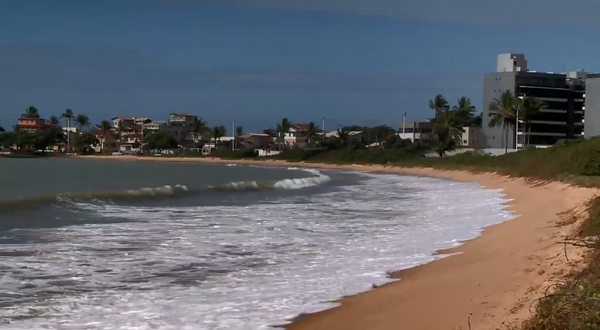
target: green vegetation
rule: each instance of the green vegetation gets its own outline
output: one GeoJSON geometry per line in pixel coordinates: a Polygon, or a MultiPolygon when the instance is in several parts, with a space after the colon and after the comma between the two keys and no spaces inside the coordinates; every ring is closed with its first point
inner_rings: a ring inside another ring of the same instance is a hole
{"type": "Polygon", "coordinates": [[[154,151],[158,151],[158,153],[162,153],[163,150],[174,149],[178,147],[177,142],[174,137],[169,134],[166,131],[160,130],[147,134],[144,138],[144,147],[147,152],[154,151]]]}
{"type": "Polygon", "coordinates": [[[40,116],[37,109],[35,107],[31,106],[29,106],[21,116],[21,118],[36,118],[34,119],[40,118],[40,116]]]}
{"type": "Polygon", "coordinates": [[[83,155],[95,153],[94,152],[93,146],[99,144],[100,142],[93,134],[89,133],[83,133],[77,137],[75,141],[74,146],[76,152],[83,155]]]}

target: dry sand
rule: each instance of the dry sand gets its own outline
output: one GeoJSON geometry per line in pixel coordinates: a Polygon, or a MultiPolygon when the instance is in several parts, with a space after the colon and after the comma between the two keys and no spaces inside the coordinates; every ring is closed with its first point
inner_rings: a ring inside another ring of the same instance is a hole
{"type": "MultiPolygon", "coordinates": [[[[301,317],[286,329],[293,330],[382,329],[475,329],[479,330],[502,329],[506,324],[519,322],[530,315],[530,309],[548,286],[564,279],[567,274],[583,267],[584,250],[569,247],[567,251],[570,262],[565,259],[564,245],[559,243],[566,237],[574,234],[582,220],[587,216],[586,203],[600,192],[596,189],[577,187],[557,182],[543,183],[511,178],[489,173],[477,174],[460,171],[443,171],[431,169],[413,169],[355,165],[343,166],[317,164],[293,163],[297,166],[384,172],[447,178],[459,181],[477,182],[490,189],[501,189],[511,201],[510,208],[518,218],[487,228],[482,236],[470,241],[458,248],[439,252],[459,254],[395,274],[402,279],[370,291],[342,299],[340,307],[301,317]]],[[[152,160],[215,163],[231,163],[256,164],[256,161],[234,161],[214,159],[172,158],[158,158],[152,160]]],[[[285,161],[263,161],[262,165],[289,166],[285,161]]],[[[103,157],[128,160],[141,158],[134,157],[103,157]]],[[[467,200],[455,202],[468,204],[467,200]]]]}

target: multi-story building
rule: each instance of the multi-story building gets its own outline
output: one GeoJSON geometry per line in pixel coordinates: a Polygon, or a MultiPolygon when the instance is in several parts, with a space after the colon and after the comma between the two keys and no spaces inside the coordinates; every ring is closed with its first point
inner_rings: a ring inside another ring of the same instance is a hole
{"type": "Polygon", "coordinates": [[[198,116],[192,114],[172,113],[167,124],[167,130],[175,139],[181,145],[188,144],[194,142],[195,138],[193,132],[194,128],[194,124],[198,116]]]}
{"type": "Polygon", "coordinates": [[[594,137],[600,136],[600,78],[594,77],[586,80],[585,109],[585,116],[584,129],[585,135],[583,136],[587,139],[594,137]]]}
{"type": "Polygon", "coordinates": [[[431,140],[434,126],[433,122],[408,122],[403,124],[400,128],[399,138],[411,140],[411,142],[421,141],[425,142],[431,140]]]}
{"type": "Polygon", "coordinates": [[[529,145],[540,147],[551,146],[561,139],[574,139],[583,137],[584,114],[585,84],[586,79],[598,75],[581,71],[565,73],[543,72],[529,71],[524,54],[509,54],[498,54],[497,72],[484,74],[483,117],[482,126],[485,146],[489,148],[505,148],[504,131],[502,126],[488,127],[491,119],[489,108],[490,104],[500,97],[503,92],[508,91],[521,98],[532,96],[537,98],[544,102],[546,106],[539,115],[535,116],[526,131],[522,122],[518,122],[518,131],[515,132],[516,121],[508,130],[508,142],[507,146],[509,149],[522,148],[527,140],[529,145]],[[518,144],[514,141],[518,135],[518,144]]]}
{"type": "Polygon", "coordinates": [[[484,142],[483,135],[481,127],[464,127],[463,130],[462,137],[461,146],[476,149],[480,149],[485,147],[484,142]]]}
{"type": "Polygon", "coordinates": [[[55,127],[57,126],[47,123],[45,119],[39,118],[19,118],[17,126],[21,131],[25,131],[31,133],[36,133],[43,130],[55,127]]]}
{"type": "Polygon", "coordinates": [[[143,130],[145,131],[149,131],[166,130],[168,126],[168,125],[167,121],[153,121],[143,124],[143,130]]]}

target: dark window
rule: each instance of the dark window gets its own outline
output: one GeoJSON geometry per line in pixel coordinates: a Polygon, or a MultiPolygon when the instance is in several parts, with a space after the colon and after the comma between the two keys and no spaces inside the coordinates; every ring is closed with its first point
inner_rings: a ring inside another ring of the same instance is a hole
{"type": "Polygon", "coordinates": [[[468,141],[467,140],[463,140],[463,144],[468,144],[468,141]]]}

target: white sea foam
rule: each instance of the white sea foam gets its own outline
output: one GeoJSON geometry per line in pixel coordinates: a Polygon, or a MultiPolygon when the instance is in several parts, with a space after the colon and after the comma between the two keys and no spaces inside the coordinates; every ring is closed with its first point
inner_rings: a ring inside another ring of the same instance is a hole
{"type": "Polygon", "coordinates": [[[184,185],[177,185],[173,188],[172,186],[168,185],[163,185],[165,186],[147,188],[143,188],[136,190],[128,190],[127,192],[132,195],[172,195],[179,191],[188,191],[188,188],[184,185]]]}
{"type": "MultiPolygon", "coordinates": [[[[311,173],[315,176],[305,178],[285,179],[279,181],[275,183],[274,187],[280,189],[299,189],[316,186],[330,181],[331,179],[329,176],[325,175],[320,172],[316,170],[310,169],[303,169],[303,170],[311,173]]],[[[293,167],[288,169],[294,169],[293,167]]]]}
{"type": "MultiPolygon", "coordinates": [[[[435,251],[459,245],[461,241],[479,236],[483,228],[513,218],[504,206],[507,201],[500,191],[484,190],[480,185],[429,178],[405,177],[390,175],[361,174],[362,182],[312,195],[302,194],[284,197],[264,203],[240,206],[166,207],[142,207],[106,205],[85,209],[96,216],[130,220],[119,224],[106,223],[56,228],[40,228],[30,233],[53,243],[3,245],[3,250],[24,255],[5,259],[2,266],[19,270],[19,280],[7,275],[0,277],[0,291],[30,294],[36,290],[74,290],[68,294],[45,295],[45,299],[28,300],[18,295],[9,296],[20,304],[0,310],[0,318],[12,319],[2,329],[229,329],[254,330],[282,324],[301,313],[310,313],[335,306],[331,301],[390,281],[385,272],[416,266],[436,259],[435,251]],[[56,279],[69,280],[67,286],[56,279]],[[43,318],[31,317],[32,311],[43,318]],[[21,289],[25,284],[33,288],[21,289]]],[[[315,180],[323,175],[313,172],[315,180]]]]}

